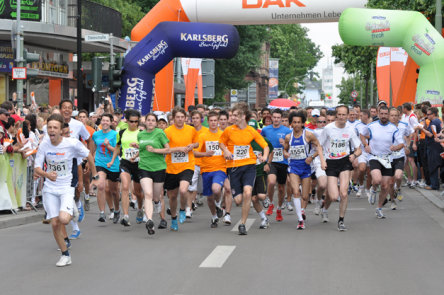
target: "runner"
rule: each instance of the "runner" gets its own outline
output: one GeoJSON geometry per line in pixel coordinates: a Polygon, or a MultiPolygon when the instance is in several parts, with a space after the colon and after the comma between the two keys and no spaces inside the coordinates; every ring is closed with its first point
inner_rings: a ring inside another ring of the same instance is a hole
{"type": "Polygon", "coordinates": [[[110,114],[103,114],[101,117],[101,123],[102,129],[94,133],[92,139],[93,139],[92,152],[95,151],[95,165],[96,165],[99,177],[97,190],[97,200],[100,213],[98,221],[101,222],[105,222],[105,202],[107,202],[110,210],[109,219],[112,219],[115,225],[120,219],[119,200],[119,186],[118,182],[119,178],[119,166],[120,162],[117,158],[109,168],[107,164],[112,161],[113,154],[116,147],[117,139],[117,131],[110,129],[114,117],[110,114]]]}
{"type": "Polygon", "coordinates": [[[69,243],[69,239],[63,237],[62,226],[68,224],[72,217],[74,204],[73,197],[75,188],[71,187],[73,159],[88,157],[89,164],[94,176],[90,186],[97,186],[97,177],[96,168],[91,154],[85,146],[79,141],[75,139],[62,137],[62,127],[64,123],[64,118],[60,115],[54,114],[49,117],[47,121],[47,130],[48,138],[43,140],[37,152],[35,163],[35,173],[45,178],[43,192],[43,201],[47,216],[51,221],[54,237],[62,253],[60,260],[56,264],[56,266],[63,266],[70,265],[72,262],[70,254],[66,244],[69,243]],[[47,171],[43,170],[45,162],[47,166],[47,171]]]}
{"type": "Polygon", "coordinates": [[[257,131],[247,124],[250,118],[250,113],[246,104],[240,103],[232,109],[234,125],[227,127],[221,136],[220,141],[220,146],[227,161],[228,173],[230,180],[232,195],[236,204],[242,204],[242,215],[238,230],[240,235],[246,235],[247,231],[245,225],[250,208],[252,192],[256,174],[256,157],[250,144],[254,139],[264,150],[263,155],[258,157],[260,162],[264,162],[268,159],[269,153],[269,149],[267,143],[257,131]]]}
{"type": "Polygon", "coordinates": [[[384,201],[389,193],[390,185],[391,180],[394,174],[390,159],[392,153],[403,148],[404,146],[401,134],[396,126],[389,122],[389,112],[387,106],[380,106],[378,114],[379,120],[371,123],[367,126],[367,130],[363,134],[369,141],[368,145],[364,142],[366,152],[369,153],[369,163],[371,172],[372,182],[371,194],[368,202],[372,205],[376,202],[377,188],[380,184],[381,188],[378,205],[376,211],[376,215],[378,219],[385,218],[382,209],[384,201]]]}
{"type": "Polygon", "coordinates": [[[419,124],[418,119],[412,109],[412,104],[407,102],[402,105],[402,110],[403,114],[401,120],[403,122],[407,123],[410,130],[411,136],[409,139],[409,152],[407,155],[407,160],[406,164],[405,169],[408,179],[407,184],[410,188],[414,188],[417,184],[417,168],[415,158],[417,154],[417,146],[416,142],[415,131],[419,130],[419,124]]]}
{"type": "MultiPolygon", "coordinates": [[[[139,148],[139,152],[140,160],[138,164],[140,180],[144,195],[144,204],[145,214],[148,219],[146,223],[146,228],[149,235],[154,234],[153,209],[153,199],[159,203],[158,197],[161,196],[165,179],[166,164],[164,155],[170,152],[168,142],[170,142],[162,129],[156,128],[157,124],[157,117],[153,114],[149,114],[145,116],[145,124],[146,130],[140,132],[137,137],[138,144],[133,142],[131,146],[139,148]]],[[[163,218],[160,223],[162,223],[162,228],[167,228],[167,221],[163,218]]],[[[129,119],[130,125],[131,123],[131,119],[129,119]]]]}
{"type": "MultiPolygon", "coordinates": [[[[367,125],[371,123],[370,111],[366,110],[361,110],[361,121],[355,127],[361,140],[361,146],[362,154],[358,158],[357,182],[360,185],[356,194],[357,197],[361,197],[365,193],[364,178],[366,174],[369,170],[368,165],[368,158],[369,156],[367,152],[365,151],[363,142],[367,142],[367,138],[361,137],[367,128],[367,125]]],[[[368,173],[367,177],[370,178],[372,177],[368,173]]]]}
{"type": "MultiPolygon", "coordinates": [[[[322,169],[321,161],[319,156],[318,156],[313,159],[312,165],[312,171],[314,174],[317,182],[316,189],[316,194],[317,200],[315,200],[315,204],[314,213],[315,215],[319,215],[323,206],[323,200],[325,197],[324,195],[326,191],[327,185],[327,176],[324,169],[322,169]]],[[[326,125],[326,116],[320,115],[317,121],[317,127],[314,131],[313,129],[313,133],[319,141],[326,125]]],[[[325,148],[323,146],[323,151],[325,148]]],[[[318,154],[319,155],[319,151],[318,154]]]]}
{"type": "Polygon", "coordinates": [[[327,159],[326,161],[327,167],[326,171],[327,177],[327,187],[328,193],[322,211],[323,222],[328,222],[328,213],[327,211],[330,206],[332,201],[336,201],[340,196],[340,203],[338,225],[338,231],[347,231],[344,221],[347,207],[348,197],[347,190],[349,185],[350,173],[353,170],[352,163],[361,153],[360,142],[353,128],[346,126],[346,122],[349,110],[347,106],[338,106],[336,109],[336,121],[327,125],[322,134],[320,140],[320,144],[326,147],[325,154],[327,159]],[[351,147],[355,149],[351,154],[351,147]],[[339,191],[338,188],[338,178],[339,180],[339,191]]]}
{"type": "Polygon", "coordinates": [[[111,168],[118,154],[121,154],[120,165],[121,197],[123,217],[119,222],[124,226],[130,226],[129,215],[130,198],[129,193],[131,185],[133,183],[132,195],[136,196],[138,204],[138,209],[136,219],[136,223],[141,224],[143,221],[143,212],[142,210],[143,202],[140,183],[138,164],[139,158],[137,157],[138,149],[133,147],[133,143],[138,143],[137,139],[139,132],[139,127],[140,114],[137,110],[129,109],[125,111],[125,116],[128,128],[120,130],[117,135],[117,143],[113,153],[112,160],[107,164],[107,168],[111,168]]]}
{"type": "MultiPolygon", "coordinates": [[[[358,177],[359,173],[358,168],[359,162],[358,164],[358,159],[355,159],[353,163],[353,171],[350,176],[349,194],[353,191],[358,192],[359,190],[358,181],[358,177]]],[[[359,118],[357,112],[355,108],[350,108],[349,111],[348,119],[346,125],[352,127],[355,131],[359,139],[359,132],[357,128],[356,128],[359,123],[360,123],[359,118]]]]}
{"type": "Polygon", "coordinates": [[[210,227],[212,228],[217,228],[219,219],[223,217],[223,211],[220,207],[222,190],[226,177],[226,162],[219,145],[219,139],[223,132],[218,129],[219,115],[211,110],[207,118],[209,127],[199,135],[199,148],[194,151],[196,158],[200,158],[201,169],[203,185],[203,194],[207,199],[208,206],[212,215],[210,227]]]}
{"type": "Polygon", "coordinates": [[[292,112],[289,116],[289,120],[293,129],[291,133],[285,136],[285,140],[281,139],[281,142],[284,143],[284,156],[289,159],[289,163],[288,172],[290,176],[290,183],[292,187],[294,205],[298,219],[297,229],[301,230],[305,229],[304,219],[302,208],[300,185],[302,185],[302,197],[307,203],[311,184],[310,185],[311,169],[310,165],[314,158],[319,155],[322,170],[325,170],[326,166],[321,147],[315,135],[311,132],[304,129],[304,125],[306,118],[302,112],[292,112]],[[311,145],[316,146],[316,151],[313,155],[309,156],[311,145]]]}
{"type": "Polygon", "coordinates": [[[270,204],[266,213],[269,216],[273,214],[274,206],[273,201],[276,182],[278,185],[278,205],[276,213],[276,221],[283,221],[281,210],[284,202],[285,192],[286,191],[285,187],[287,179],[288,161],[284,158],[283,151],[283,146],[279,140],[286,138],[286,135],[291,133],[290,129],[282,125],[282,118],[283,112],[279,109],[274,109],[272,115],[273,124],[265,127],[262,130],[261,135],[267,138],[273,144],[273,153],[268,162],[270,165],[270,170],[267,177],[268,185],[268,199],[270,200],[270,204]]]}
{"type": "Polygon", "coordinates": [[[189,186],[192,181],[192,177],[194,173],[195,162],[193,150],[198,147],[197,131],[192,127],[185,124],[187,114],[183,108],[175,107],[172,112],[174,124],[164,130],[169,140],[170,150],[171,154],[166,154],[166,165],[167,163],[165,183],[164,186],[167,191],[172,219],[171,230],[178,231],[177,214],[177,203],[178,193],[181,197],[180,200],[179,223],[184,223],[186,219],[185,208],[187,204],[187,195],[189,186]]]}
{"type": "MultiPolygon", "coordinates": [[[[223,190],[224,194],[223,192],[224,197],[222,201],[223,205],[221,206],[224,208],[225,214],[224,212],[223,223],[226,225],[231,225],[231,216],[230,214],[232,206],[232,198],[231,187],[230,182],[228,176],[225,180],[223,190]]],[[[229,113],[225,110],[221,110],[219,113],[219,128],[222,132],[223,131],[228,127],[229,121],[229,113]]]]}

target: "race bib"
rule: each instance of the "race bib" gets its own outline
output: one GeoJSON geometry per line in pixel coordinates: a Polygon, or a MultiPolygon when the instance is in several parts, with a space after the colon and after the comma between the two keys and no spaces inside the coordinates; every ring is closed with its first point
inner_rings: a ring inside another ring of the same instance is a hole
{"type": "Polygon", "coordinates": [[[404,156],[403,151],[402,153],[403,149],[400,149],[402,150],[392,152],[392,158],[396,159],[401,157],[404,156]]]}
{"type": "Polygon", "coordinates": [[[347,155],[348,145],[346,140],[332,140],[330,143],[330,152],[329,157],[334,159],[335,158],[339,158],[344,157],[347,155]]]}
{"type": "Polygon", "coordinates": [[[273,151],[273,157],[272,162],[280,162],[284,160],[283,152],[283,148],[274,148],[273,151]]]}
{"type": "MultiPolygon", "coordinates": [[[[134,148],[129,148],[125,150],[125,159],[129,161],[134,157],[137,155],[138,149],[134,148]]],[[[138,162],[140,158],[138,157],[133,161],[138,162]]]]}
{"type": "Polygon", "coordinates": [[[212,151],[214,152],[213,156],[221,156],[222,154],[222,152],[219,145],[219,142],[215,141],[206,141],[206,151],[212,151]]]}
{"type": "Polygon", "coordinates": [[[68,166],[67,161],[62,161],[58,162],[54,161],[49,161],[47,164],[47,166],[48,170],[52,172],[56,172],[58,177],[66,176],[72,171],[68,171],[68,166]]]}
{"type": "Polygon", "coordinates": [[[171,154],[172,162],[173,163],[185,163],[189,162],[188,153],[182,152],[175,152],[171,154]]]}
{"type": "Polygon", "coordinates": [[[302,145],[299,145],[295,146],[291,146],[290,149],[290,159],[293,160],[297,160],[306,159],[306,154],[305,147],[302,145]]]}
{"type": "Polygon", "coordinates": [[[243,146],[239,146],[235,145],[234,148],[234,152],[233,159],[235,160],[239,160],[246,159],[250,158],[249,151],[250,146],[249,145],[243,146]]]}
{"type": "Polygon", "coordinates": [[[387,169],[391,169],[392,168],[390,160],[388,156],[376,156],[377,160],[379,161],[381,165],[387,169]]]}
{"type": "Polygon", "coordinates": [[[256,160],[256,165],[260,165],[261,163],[261,161],[259,159],[260,156],[262,156],[262,152],[258,151],[254,151],[254,153],[256,157],[257,161],[256,160]]]}

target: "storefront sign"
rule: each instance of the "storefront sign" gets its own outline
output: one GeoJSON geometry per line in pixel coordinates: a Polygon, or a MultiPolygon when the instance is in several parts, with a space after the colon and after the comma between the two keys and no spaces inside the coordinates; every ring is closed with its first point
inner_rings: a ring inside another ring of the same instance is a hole
{"type": "Polygon", "coordinates": [[[60,78],[69,78],[69,66],[66,64],[60,64],[53,62],[50,61],[46,62],[36,62],[31,64],[33,65],[29,68],[37,69],[38,71],[38,75],[43,76],[55,77],[60,78]]]}
{"type": "Polygon", "coordinates": [[[0,42],[0,72],[11,72],[11,71],[14,66],[14,57],[13,50],[10,44],[5,42],[0,42]]]}
{"type": "MultiPolygon", "coordinates": [[[[34,21],[41,21],[41,12],[42,0],[21,0],[21,20],[34,21]]],[[[17,15],[17,0],[0,0],[0,19],[16,19],[17,15]]]]}

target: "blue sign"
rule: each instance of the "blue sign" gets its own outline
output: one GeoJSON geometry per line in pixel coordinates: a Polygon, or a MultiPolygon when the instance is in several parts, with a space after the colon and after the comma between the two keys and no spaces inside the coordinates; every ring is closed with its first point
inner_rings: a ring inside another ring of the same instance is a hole
{"type": "Polygon", "coordinates": [[[239,45],[239,36],[235,27],[231,25],[220,24],[200,23],[170,22],[163,22],[158,25],[126,55],[123,68],[122,77],[123,86],[120,92],[119,107],[124,110],[129,109],[134,109],[139,110],[143,116],[151,111],[154,92],[155,80],[155,75],[175,57],[206,58],[233,58],[237,52],[239,45]]]}
{"type": "Polygon", "coordinates": [[[10,43],[8,42],[0,42],[0,72],[11,72],[13,67],[15,66],[14,57],[14,53],[10,43]]]}

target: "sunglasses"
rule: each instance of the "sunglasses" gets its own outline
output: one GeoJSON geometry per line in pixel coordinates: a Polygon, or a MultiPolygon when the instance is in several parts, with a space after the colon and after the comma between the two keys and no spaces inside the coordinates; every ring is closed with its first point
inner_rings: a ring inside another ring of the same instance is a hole
{"type": "Polygon", "coordinates": [[[137,123],[140,121],[136,120],[129,120],[130,123],[137,123]]]}
{"type": "Polygon", "coordinates": [[[318,123],[326,123],[326,121],[318,121],[318,123]]]}

